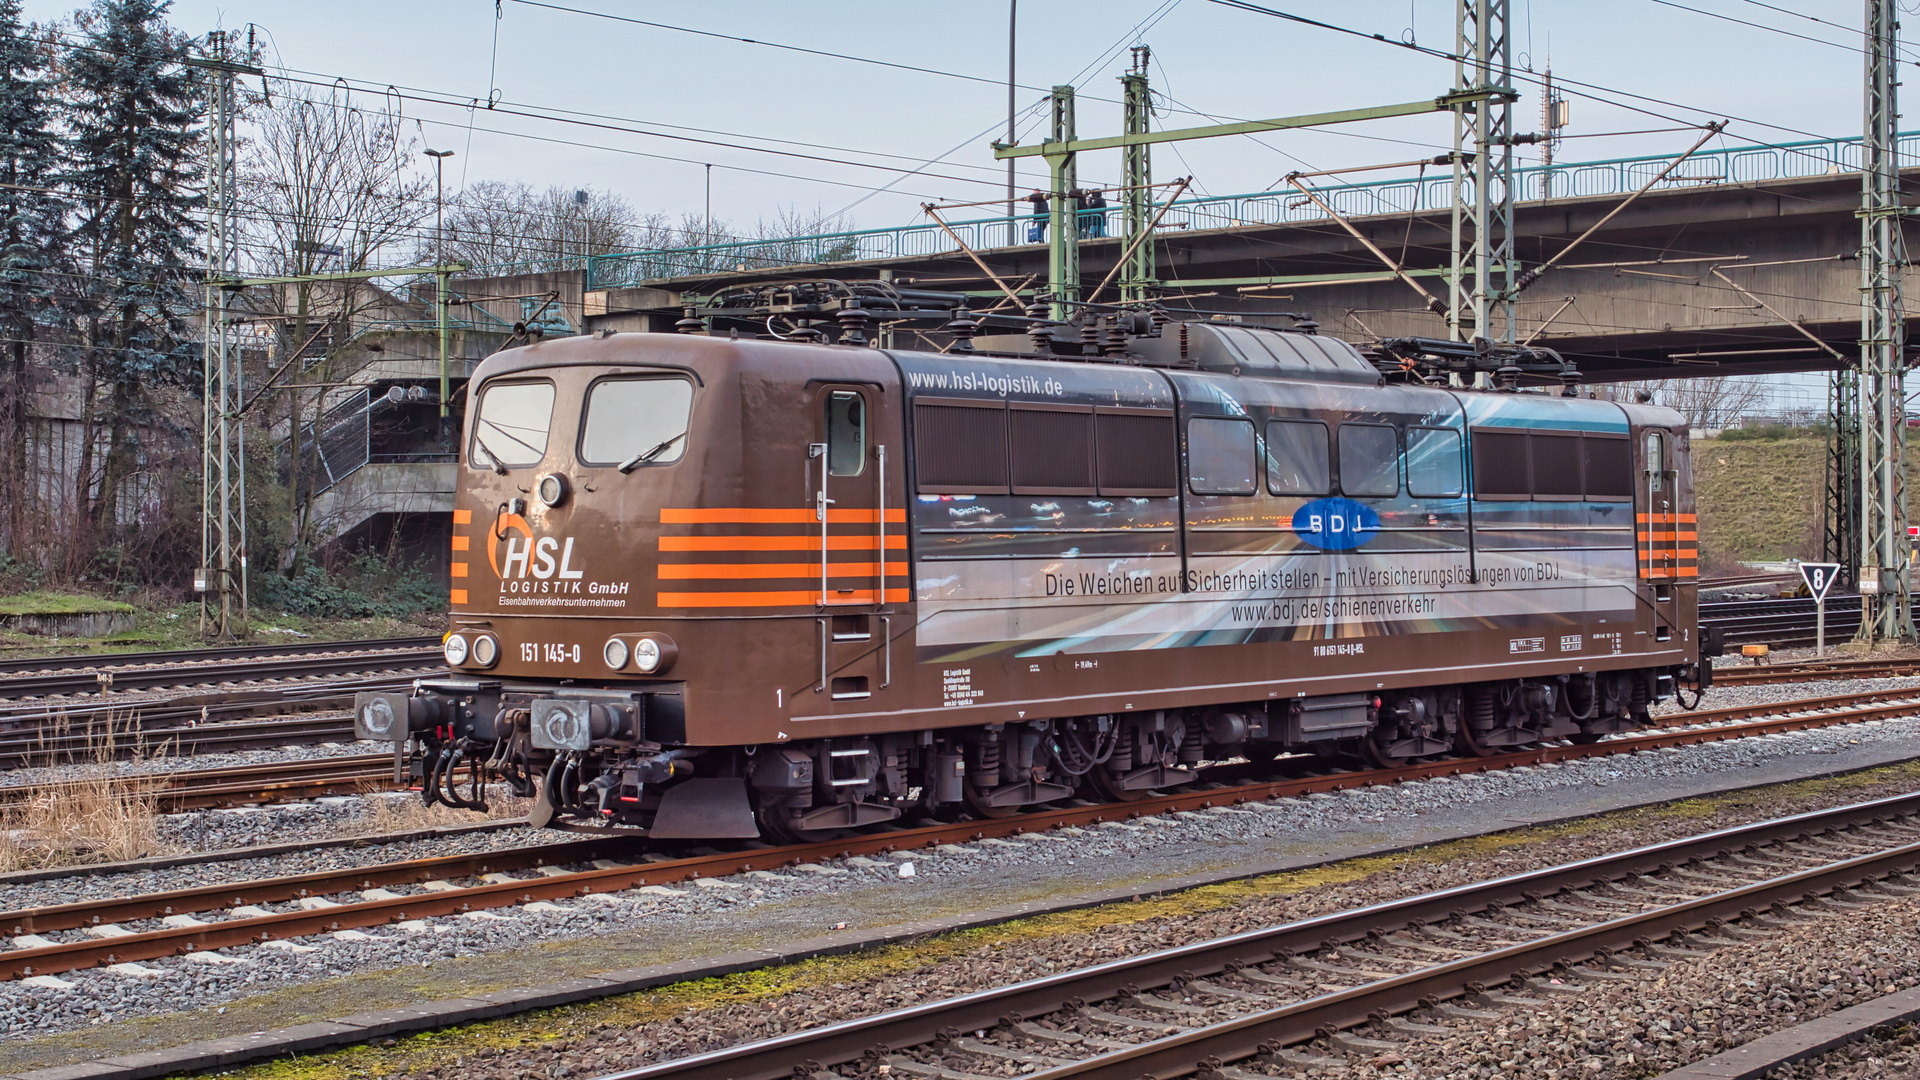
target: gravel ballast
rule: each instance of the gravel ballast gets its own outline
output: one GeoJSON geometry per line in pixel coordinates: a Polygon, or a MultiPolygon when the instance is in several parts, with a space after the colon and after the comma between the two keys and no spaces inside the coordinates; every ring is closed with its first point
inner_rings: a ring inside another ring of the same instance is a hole
{"type": "MultiPolygon", "coordinates": [[[[203,1004],[201,1028],[227,1029],[213,1008],[244,1005],[241,1031],[344,1010],[338,987],[353,985],[352,1008],[542,981],[573,971],[600,970],[821,933],[837,922],[874,925],[1123,883],[1297,856],[1418,843],[1495,824],[1598,811],[1623,800],[1681,796],[1705,786],[1728,787],[1904,757],[1917,724],[1903,719],[1453,780],[1279,801],[1262,807],[1177,815],[1013,841],[983,843],[665,889],[645,889],[587,901],[536,905],[299,941],[310,953],[278,946],[226,950],[235,963],[183,959],[144,962],[155,973],[91,971],[59,976],[72,987],[0,987],[0,1015],[41,1052],[0,1052],[0,1067],[83,1057],[78,1031],[115,1019],[112,1031],[168,1031],[188,1026],[162,1018],[181,999],[203,1004]],[[157,1019],[130,1028],[126,1021],[143,1015],[157,1019]]],[[[1556,841],[1533,856],[1507,852],[1431,866],[1418,857],[1364,889],[1334,888],[1304,909],[1313,892],[1221,915],[1235,927],[1257,925],[1473,880],[1529,865],[1563,861],[1581,854],[1556,841]]],[[[1084,941],[1051,955],[968,963],[959,981],[914,976],[914,998],[867,996],[895,1002],[1017,978],[1088,954],[1084,941]]],[[[1229,931],[1216,919],[1191,919],[1146,936],[1133,932],[1102,934],[1094,955],[1118,955],[1229,931]]],[[[1703,823],[1683,816],[1660,828],[1600,832],[1588,841],[1590,854],[1698,831],[1703,823]]],[[[1752,821],[1786,809],[1770,800],[1733,816],[1752,821]]],[[[1856,799],[1857,794],[1803,795],[1825,805],[1856,799]]]]}

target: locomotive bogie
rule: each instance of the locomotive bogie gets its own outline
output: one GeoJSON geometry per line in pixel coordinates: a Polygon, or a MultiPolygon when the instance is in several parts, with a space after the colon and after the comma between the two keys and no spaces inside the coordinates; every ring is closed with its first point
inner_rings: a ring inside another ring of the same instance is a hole
{"type": "Polygon", "coordinates": [[[1684,424],[1666,410],[1556,397],[1386,385],[1348,345],[1306,335],[1200,324],[1178,334],[1186,366],[933,354],[676,335],[620,335],[540,343],[490,358],[476,374],[455,523],[449,674],[404,695],[362,695],[355,722],[362,736],[407,744],[427,797],[476,805],[486,775],[536,795],[538,820],[639,829],[658,837],[819,836],[917,815],[996,815],[1077,796],[1122,800],[1196,781],[1206,763],[1307,753],[1382,763],[1606,735],[1642,726],[1681,674],[1704,680],[1695,625],[1693,531],[1684,424]],[[1289,351],[1292,368],[1263,372],[1259,356],[1289,351]]]}

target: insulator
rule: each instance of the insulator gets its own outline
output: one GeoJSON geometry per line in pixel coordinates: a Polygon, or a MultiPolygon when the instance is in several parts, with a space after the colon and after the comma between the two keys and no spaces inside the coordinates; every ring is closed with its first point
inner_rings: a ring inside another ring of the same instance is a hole
{"type": "Polygon", "coordinates": [[[854,346],[866,345],[867,339],[866,329],[871,317],[869,312],[857,306],[852,306],[841,309],[836,318],[843,329],[838,344],[854,346]]]}
{"type": "Polygon", "coordinates": [[[695,316],[695,309],[690,306],[684,308],[683,318],[677,321],[675,325],[676,331],[683,334],[694,334],[707,332],[708,328],[706,323],[695,316]]]}

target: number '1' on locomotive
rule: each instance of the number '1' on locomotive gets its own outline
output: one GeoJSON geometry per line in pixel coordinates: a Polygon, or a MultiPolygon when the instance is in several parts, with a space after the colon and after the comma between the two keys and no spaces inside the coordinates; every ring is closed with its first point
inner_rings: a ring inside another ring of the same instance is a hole
{"type": "Polygon", "coordinates": [[[1381,762],[1602,736],[1640,726],[1680,679],[1704,682],[1696,614],[1697,548],[1685,424],[1666,408],[1393,380],[1353,346],[1319,334],[1246,325],[1140,321],[1137,334],[1016,354],[1026,338],[966,339],[944,352],[711,335],[612,334],[542,342],[491,356],[474,374],[455,514],[448,675],[421,679],[411,694],[363,694],[356,711],[360,737],[407,743],[427,798],[478,806],[484,780],[500,775],[536,798],[538,823],[637,831],[661,838],[814,837],[925,814],[1001,815],[1078,795],[1124,800],[1193,782],[1203,762],[1311,753],[1381,762]]]}

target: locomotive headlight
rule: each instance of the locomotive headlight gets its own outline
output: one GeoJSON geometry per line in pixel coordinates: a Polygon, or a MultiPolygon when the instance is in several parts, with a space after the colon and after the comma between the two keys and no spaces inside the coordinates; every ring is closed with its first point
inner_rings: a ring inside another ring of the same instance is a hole
{"type": "Polygon", "coordinates": [[[550,473],[540,478],[537,485],[536,493],[541,502],[549,508],[558,507],[565,499],[568,492],[568,486],[564,477],[556,473],[550,473]]]}
{"type": "Polygon", "coordinates": [[[643,638],[636,642],[633,651],[634,666],[643,673],[653,673],[661,667],[663,655],[659,642],[652,638],[643,638]]]}
{"type": "Polygon", "coordinates": [[[471,646],[470,655],[473,665],[482,668],[492,667],[499,660],[500,650],[498,639],[490,634],[476,635],[471,646]]]}
{"type": "Polygon", "coordinates": [[[466,638],[459,634],[452,634],[446,638],[443,644],[443,655],[449,666],[460,666],[466,662],[469,652],[469,644],[466,638]]]}
{"type": "Polygon", "coordinates": [[[611,638],[606,643],[603,650],[603,659],[609,668],[616,671],[620,670],[626,665],[629,655],[629,650],[627,644],[619,638],[611,638]]]}

